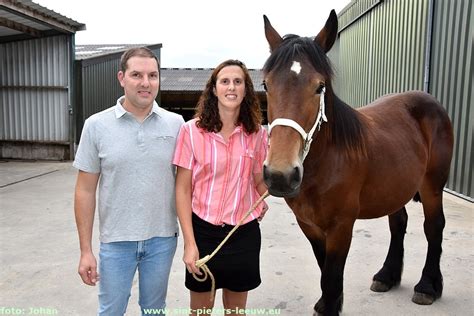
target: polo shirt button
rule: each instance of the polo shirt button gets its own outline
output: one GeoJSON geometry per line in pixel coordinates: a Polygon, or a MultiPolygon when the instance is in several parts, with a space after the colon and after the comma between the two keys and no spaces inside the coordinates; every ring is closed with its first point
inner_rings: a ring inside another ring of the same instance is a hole
{"type": "Polygon", "coordinates": [[[220,226],[225,227],[227,225],[224,223],[220,226]]]}

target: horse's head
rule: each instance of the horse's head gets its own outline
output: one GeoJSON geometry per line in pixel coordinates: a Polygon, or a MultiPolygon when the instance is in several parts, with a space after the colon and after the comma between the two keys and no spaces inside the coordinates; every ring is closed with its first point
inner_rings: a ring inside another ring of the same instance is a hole
{"type": "Polygon", "coordinates": [[[264,166],[263,176],[269,191],[273,196],[290,197],[296,195],[299,191],[303,175],[303,160],[308,152],[311,141],[322,123],[327,120],[325,114],[325,94],[332,91],[330,83],[332,72],[329,61],[326,55],[334,43],[337,33],[337,17],[333,9],[324,27],[314,39],[292,35],[287,35],[282,38],[269,22],[268,18],[264,15],[265,35],[270,46],[271,54],[263,67],[264,79],[264,87],[267,93],[268,115],[270,139],[270,146],[264,166]]]}

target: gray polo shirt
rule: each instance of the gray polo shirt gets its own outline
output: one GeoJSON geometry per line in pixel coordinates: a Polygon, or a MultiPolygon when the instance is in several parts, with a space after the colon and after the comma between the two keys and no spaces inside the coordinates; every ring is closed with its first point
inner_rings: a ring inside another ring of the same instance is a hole
{"type": "Polygon", "coordinates": [[[115,106],[89,117],[85,122],[83,130],[73,166],[80,170],[90,173],[100,173],[98,203],[100,238],[101,242],[130,241],[145,240],[154,237],[165,237],[177,235],[178,231],[175,200],[175,167],[172,163],[175,143],[180,127],[184,123],[183,116],[161,109],[155,101],[150,115],[141,123],[122,107],[123,96],[115,106]]]}

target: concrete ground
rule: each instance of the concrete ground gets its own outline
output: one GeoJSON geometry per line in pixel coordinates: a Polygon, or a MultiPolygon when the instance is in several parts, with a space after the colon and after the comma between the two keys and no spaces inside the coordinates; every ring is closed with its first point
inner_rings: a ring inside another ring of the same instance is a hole
{"type": "MultiPolygon", "coordinates": [[[[29,162],[7,161],[0,164],[0,315],[94,315],[97,307],[97,288],[87,286],[82,283],[77,273],[79,253],[78,242],[73,213],[73,194],[76,172],[69,162],[29,162]]],[[[446,227],[444,231],[443,253],[441,266],[444,277],[444,290],[443,297],[430,306],[418,306],[411,302],[413,287],[419,280],[425,259],[426,243],[422,228],[423,218],[421,205],[412,202],[408,205],[409,223],[405,240],[405,270],[400,286],[387,293],[374,293],[369,290],[373,274],[381,267],[388,248],[389,237],[388,222],[386,218],[356,222],[353,234],[353,240],[345,270],[343,315],[472,315],[474,310],[474,209],[473,204],[449,194],[445,194],[446,227]]],[[[293,214],[282,199],[269,197],[270,209],[261,224],[263,239],[261,257],[262,285],[250,293],[248,304],[249,309],[266,309],[267,314],[294,315],[311,315],[313,306],[320,296],[319,278],[320,272],[312,253],[310,246],[297,225],[293,214]]],[[[170,278],[168,306],[173,312],[168,315],[182,315],[189,303],[188,293],[183,284],[182,244],[180,239],[170,278]]],[[[137,285],[135,281],[126,315],[139,315],[137,300],[137,285]]],[[[219,302],[216,307],[223,307],[219,302]]]]}

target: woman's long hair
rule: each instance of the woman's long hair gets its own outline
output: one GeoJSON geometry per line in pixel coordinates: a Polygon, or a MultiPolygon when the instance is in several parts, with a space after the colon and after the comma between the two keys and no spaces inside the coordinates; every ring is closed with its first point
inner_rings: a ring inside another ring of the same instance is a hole
{"type": "Polygon", "coordinates": [[[196,108],[196,112],[194,116],[197,120],[197,126],[209,132],[219,132],[222,128],[222,122],[219,115],[218,100],[212,89],[216,88],[217,77],[219,73],[224,67],[231,66],[237,66],[241,68],[244,74],[245,88],[245,95],[241,103],[239,116],[236,123],[238,125],[242,124],[244,130],[247,134],[258,132],[262,119],[262,114],[260,108],[260,104],[247,68],[243,63],[237,60],[226,60],[216,67],[208,81],[204,90],[201,95],[196,108]]]}

